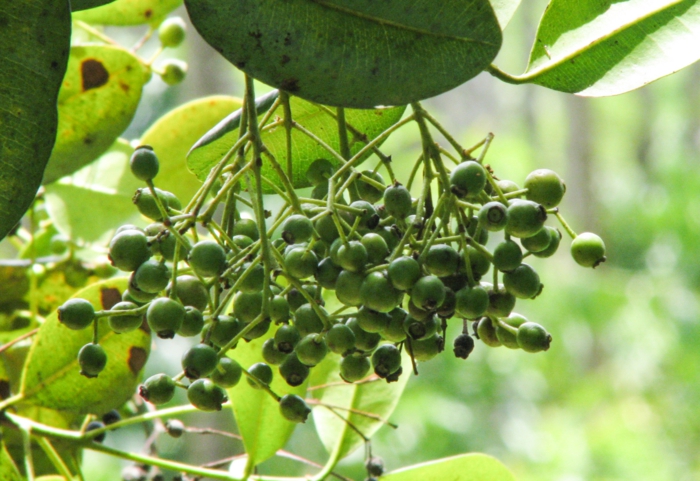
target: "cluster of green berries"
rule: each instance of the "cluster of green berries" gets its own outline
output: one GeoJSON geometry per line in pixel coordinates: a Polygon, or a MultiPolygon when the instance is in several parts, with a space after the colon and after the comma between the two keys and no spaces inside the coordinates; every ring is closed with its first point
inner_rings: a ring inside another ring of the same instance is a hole
{"type": "MultiPolygon", "coordinates": [[[[135,194],[134,202],[141,213],[155,222],[144,229],[129,225],[118,228],[109,246],[109,257],[115,268],[132,273],[122,301],[105,314],[113,331],[120,333],[139,328],[145,322],[159,338],[199,336],[200,342],[182,354],[182,374],[174,378],[162,373],[149,378],[138,388],[142,397],[155,405],[171,401],[177,387],[186,388],[189,402],[205,411],[219,410],[227,399],[226,390],[236,385],[244,374],[252,388],[267,389],[275,376],[279,376],[290,386],[300,386],[329,352],[341,355],[340,376],[350,384],[373,375],[392,383],[402,375],[402,351],[415,361],[428,361],[444,350],[448,322],[455,318],[462,322],[452,345],[455,356],[466,360],[478,340],[491,347],[504,346],[533,353],[548,350],[552,337],[543,327],[514,312],[517,299],[533,299],[543,291],[539,276],[526,257],[547,258],[556,252],[563,236],[558,229],[545,224],[549,214],[555,214],[573,238],[571,256],[582,266],[595,267],[605,260],[605,247],[598,235],[586,233],[575,236],[557,211],[566,189],[558,174],[544,169],[530,173],[521,188],[513,182],[495,178],[489,167],[467,158],[449,173],[449,186],[433,206],[432,199],[414,199],[408,189],[396,180],[387,186],[381,175],[375,171],[355,172],[345,183],[351,199],[338,195],[332,203],[327,202],[334,165],[324,158],[311,163],[306,176],[314,186],[312,196],[295,209],[288,205],[268,240],[256,222],[240,217],[235,207],[226,233],[199,240],[191,225],[178,229],[177,219],[185,217],[177,197],[152,185],[159,169],[155,152],[146,145],[135,150],[130,163],[133,175],[149,184],[135,194]],[[261,347],[264,361],[245,368],[225,354],[241,340],[251,341],[273,331],[261,347]],[[325,308],[325,299],[333,294],[343,307],[330,313],[325,308]],[[490,235],[503,231],[502,241],[488,243],[490,235]],[[269,255],[267,268],[262,260],[266,249],[269,255]],[[471,335],[467,323],[474,323],[471,335]]],[[[73,298],[58,310],[61,322],[74,329],[87,328],[97,315],[87,301],[73,298]]],[[[83,375],[97,376],[107,359],[99,345],[89,344],[78,354],[83,375]]],[[[304,422],[311,410],[300,396],[278,396],[281,414],[292,422],[304,422]]]]}

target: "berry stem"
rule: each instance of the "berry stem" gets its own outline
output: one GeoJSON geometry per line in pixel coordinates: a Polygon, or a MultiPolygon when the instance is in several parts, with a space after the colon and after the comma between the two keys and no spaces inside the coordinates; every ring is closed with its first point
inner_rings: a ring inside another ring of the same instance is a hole
{"type": "Polygon", "coordinates": [[[564,229],[572,239],[575,239],[577,235],[564,219],[557,207],[556,212],[554,212],[554,213],[564,229]]]}
{"type": "Polygon", "coordinates": [[[276,402],[280,402],[281,397],[272,391],[268,384],[264,383],[259,379],[255,376],[251,374],[247,369],[241,368],[243,373],[250,379],[252,379],[262,389],[270,395],[276,402]]]}
{"type": "Polygon", "coordinates": [[[284,114],[285,139],[286,147],[286,174],[289,179],[293,179],[293,160],[292,135],[293,121],[289,95],[286,91],[280,90],[280,101],[282,105],[284,114]]]}

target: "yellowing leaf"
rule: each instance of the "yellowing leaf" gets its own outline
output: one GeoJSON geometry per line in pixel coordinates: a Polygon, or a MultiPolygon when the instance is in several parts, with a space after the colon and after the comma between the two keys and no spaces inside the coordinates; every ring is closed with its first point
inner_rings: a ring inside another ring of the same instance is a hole
{"type": "Polygon", "coordinates": [[[106,5],[74,14],[74,18],[88,23],[110,25],[137,25],[146,23],[153,24],[158,24],[169,13],[182,4],[182,0],[116,0],[106,5]]]}

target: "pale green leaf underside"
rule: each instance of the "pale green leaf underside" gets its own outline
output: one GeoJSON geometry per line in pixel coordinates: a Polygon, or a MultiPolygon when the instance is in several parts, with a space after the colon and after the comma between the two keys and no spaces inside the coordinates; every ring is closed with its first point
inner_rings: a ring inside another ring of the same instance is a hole
{"type": "Polygon", "coordinates": [[[139,143],[152,146],[159,159],[160,165],[159,173],[155,181],[158,187],[173,193],[182,200],[190,199],[201,186],[201,182],[187,169],[186,160],[189,151],[193,144],[225,117],[241,107],[242,101],[234,97],[222,96],[212,96],[193,100],[172,110],[159,119],[143,134],[139,143]]]}
{"type": "Polygon", "coordinates": [[[496,56],[502,41],[499,23],[488,0],[414,0],[409,4],[404,0],[291,0],[268,2],[256,0],[185,0],[191,20],[204,39],[234,65],[262,82],[320,104],[358,108],[371,108],[378,105],[401,105],[437,95],[458,86],[480,73],[496,56]]]}
{"type": "Polygon", "coordinates": [[[153,24],[157,24],[161,22],[166,15],[182,4],[182,0],[116,0],[116,1],[100,7],[76,13],[72,16],[76,19],[95,24],[112,25],[137,25],[146,23],[153,24]]]}
{"type": "MultiPolygon", "coordinates": [[[[312,371],[310,386],[330,385],[329,387],[313,390],[313,397],[326,404],[341,407],[337,411],[359,429],[365,436],[370,437],[384,424],[380,421],[343,410],[349,408],[377,415],[386,420],[393,412],[410,377],[411,365],[409,356],[403,356],[403,373],[397,382],[388,383],[381,379],[370,382],[350,384],[343,381],[338,370],[340,356],[333,354],[327,356],[322,363],[312,371]]],[[[364,444],[363,439],[333,412],[322,406],[316,406],[313,410],[314,423],[318,434],[325,448],[334,459],[340,460],[364,444]]]]}
{"type": "MultiPolygon", "coordinates": [[[[236,114],[224,120],[207,134],[206,141],[198,142],[188,156],[187,163],[188,167],[200,180],[204,180],[213,166],[220,161],[238,139],[239,133],[237,128],[240,115],[236,114]],[[236,125],[233,130],[227,128],[227,122],[236,125]],[[227,132],[221,136],[220,132],[227,132]]],[[[312,132],[336,151],[340,150],[339,136],[335,117],[317,105],[294,96],[290,100],[293,120],[312,132]]],[[[325,158],[335,164],[338,162],[322,147],[309,137],[294,128],[292,135],[292,182],[296,189],[310,185],[305,175],[309,165],[318,158],[325,158]]],[[[370,110],[347,109],[346,114],[347,123],[371,140],[400,119],[406,107],[395,107],[370,110]]],[[[278,127],[273,130],[263,132],[262,141],[286,173],[290,171],[287,166],[286,133],[284,127],[278,127]]],[[[284,187],[268,159],[264,157],[263,162],[262,174],[279,187],[284,187]]],[[[365,145],[361,140],[356,140],[349,145],[353,154],[359,151],[365,145]]],[[[280,107],[274,115],[284,119],[283,111],[280,107]]],[[[266,192],[273,192],[269,186],[262,184],[266,192]]]]}
{"type": "Polygon", "coordinates": [[[72,47],[66,75],[58,98],[59,122],[55,145],[45,172],[43,182],[47,184],[74,172],[96,159],[109,148],[130,123],[140,100],[143,86],[147,79],[147,74],[137,58],[127,50],[118,47],[93,45],[72,47]]]}
{"type": "Polygon", "coordinates": [[[500,462],[494,458],[483,454],[465,454],[436,460],[405,468],[385,474],[381,477],[382,481],[505,481],[515,481],[513,474],[500,462]]]}
{"type": "MultiPolygon", "coordinates": [[[[252,388],[243,375],[237,386],[228,390],[239,432],[243,438],[246,453],[251,465],[257,465],[273,456],[278,450],[282,449],[292,434],[296,424],[287,420],[281,415],[278,403],[265,391],[252,388]]],[[[266,335],[248,343],[243,341],[239,342],[237,348],[229,352],[229,356],[238,361],[244,369],[248,369],[252,365],[259,362],[264,362],[262,355],[262,343],[274,334],[275,329],[271,328],[266,335]]],[[[291,393],[304,397],[306,390],[306,382],[296,387],[290,387],[279,373],[277,367],[272,366],[274,374],[271,389],[280,396],[291,393]]]]}
{"type": "Polygon", "coordinates": [[[107,233],[126,223],[141,223],[141,217],[131,200],[136,190],[145,184],[133,176],[129,168],[129,159],[133,149],[126,140],[118,140],[97,160],[84,167],[75,173],[45,187],[45,195],[47,210],[58,231],[76,241],[91,242],[108,242],[102,237],[107,233]]]}
{"type": "MultiPolygon", "coordinates": [[[[150,351],[151,334],[144,322],[144,327],[128,333],[117,334],[109,329],[106,317],[99,321],[99,342],[107,353],[108,359],[105,369],[95,378],[89,379],[81,375],[77,357],[80,348],[92,340],[93,332],[91,328],[78,331],[70,330],[58,321],[55,311],[46,320],[40,329],[30,351],[23,374],[20,392],[26,402],[40,406],[80,413],[91,413],[99,415],[120,406],[130,398],[134,393],[150,351]]],[[[128,278],[116,278],[93,284],[74,295],[91,302],[96,311],[110,308],[119,300],[128,283],[128,278]]]]}
{"type": "Polygon", "coordinates": [[[495,13],[499,23],[502,30],[507,26],[521,2],[521,0],[489,0],[495,13]]]}
{"type": "Polygon", "coordinates": [[[529,82],[557,90],[588,96],[602,96],[615,95],[638,88],[681,69],[700,59],[700,0],[631,0],[618,2],[587,0],[583,1],[553,0],[542,19],[531,55],[528,71],[516,80],[520,82],[529,82]]]}
{"type": "Polygon", "coordinates": [[[0,46],[0,239],[4,238],[20,219],[31,203],[41,182],[44,169],[49,158],[56,134],[57,122],[56,101],[68,59],[71,27],[69,6],[67,0],[0,1],[0,18],[3,22],[0,46]]]}

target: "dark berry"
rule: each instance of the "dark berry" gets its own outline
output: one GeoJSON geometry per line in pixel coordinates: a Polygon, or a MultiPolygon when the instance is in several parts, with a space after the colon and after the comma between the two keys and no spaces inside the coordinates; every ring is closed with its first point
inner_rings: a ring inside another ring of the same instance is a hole
{"type": "Polygon", "coordinates": [[[189,349],[183,354],[181,363],[186,376],[190,379],[197,379],[201,377],[206,377],[213,372],[217,365],[218,361],[217,352],[211,347],[205,344],[197,344],[189,349]]]}
{"type": "MultiPolygon", "coordinates": [[[[105,428],[105,423],[98,421],[92,421],[88,423],[85,429],[86,433],[92,431],[105,428]]],[[[101,443],[105,440],[106,435],[106,431],[93,437],[92,439],[94,442],[101,443]]]]}
{"type": "Polygon", "coordinates": [[[257,381],[248,376],[247,380],[250,386],[256,389],[262,389],[261,383],[264,385],[269,385],[272,381],[273,376],[273,372],[269,365],[265,363],[260,362],[252,365],[248,370],[248,373],[257,380],[257,381]]]}
{"type": "Polygon", "coordinates": [[[392,344],[383,344],[374,351],[371,359],[375,374],[382,378],[385,378],[397,370],[401,365],[401,352],[392,344]]]}
{"type": "Polygon", "coordinates": [[[166,431],[171,437],[175,438],[179,438],[184,434],[185,430],[185,426],[183,422],[179,420],[175,419],[171,419],[165,422],[165,427],[166,431]]]}
{"type": "Polygon", "coordinates": [[[474,349],[474,341],[472,337],[467,334],[461,334],[455,338],[453,347],[453,351],[456,357],[463,359],[467,359],[469,355],[474,349]]]}
{"type": "Polygon", "coordinates": [[[294,352],[286,357],[279,366],[279,373],[285,380],[287,384],[293,387],[301,385],[307,378],[309,374],[309,367],[302,363],[294,352]]]}
{"type": "Polygon", "coordinates": [[[308,417],[311,412],[311,410],[306,403],[301,397],[294,394],[287,394],[282,396],[279,402],[281,414],[288,420],[297,423],[305,423],[308,417]]]}
{"type": "Polygon", "coordinates": [[[267,364],[274,365],[279,365],[286,357],[288,355],[280,351],[276,346],[273,338],[269,338],[263,343],[262,350],[262,355],[264,360],[267,364]]]}

